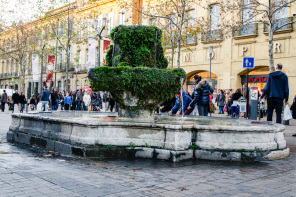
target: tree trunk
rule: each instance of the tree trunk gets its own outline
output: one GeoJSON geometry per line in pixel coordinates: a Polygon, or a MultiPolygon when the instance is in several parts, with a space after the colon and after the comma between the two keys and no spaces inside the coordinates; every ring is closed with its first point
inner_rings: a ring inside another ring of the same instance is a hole
{"type": "Polygon", "coordinates": [[[180,68],[180,63],[181,49],[181,29],[179,30],[178,41],[178,50],[177,63],[177,67],[180,68]]]}
{"type": "Polygon", "coordinates": [[[269,26],[269,42],[268,46],[269,58],[269,71],[272,72],[274,71],[274,65],[273,50],[273,32],[272,23],[270,23],[269,26]]]}
{"type": "Polygon", "coordinates": [[[175,46],[173,43],[172,48],[172,52],[171,65],[172,69],[173,67],[174,62],[174,58],[175,48],[174,50],[175,46]]]}

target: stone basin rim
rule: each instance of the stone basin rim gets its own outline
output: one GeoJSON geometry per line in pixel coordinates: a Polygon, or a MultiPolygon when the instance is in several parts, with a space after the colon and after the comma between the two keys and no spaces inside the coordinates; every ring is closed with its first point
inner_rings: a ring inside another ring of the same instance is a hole
{"type": "Polygon", "coordinates": [[[252,125],[230,126],[203,125],[197,124],[188,125],[164,123],[141,122],[122,122],[110,121],[98,122],[94,123],[94,121],[89,121],[75,120],[59,118],[34,115],[30,114],[14,113],[11,117],[39,120],[49,121],[56,122],[61,122],[69,124],[82,125],[89,127],[107,126],[111,126],[111,125],[115,126],[132,127],[130,126],[137,127],[146,127],[148,126],[152,128],[162,128],[175,130],[176,129],[196,129],[201,131],[204,130],[209,130],[217,132],[223,131],[224,132],[240,131],[245,132],[279,132],[285,129],[285,126],[280,124],[275,124],[255,125],[257,124],[252,125]]]}

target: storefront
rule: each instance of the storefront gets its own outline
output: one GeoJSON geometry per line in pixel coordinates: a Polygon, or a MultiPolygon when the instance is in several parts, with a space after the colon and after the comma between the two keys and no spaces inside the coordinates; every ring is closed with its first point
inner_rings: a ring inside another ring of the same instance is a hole
{"type": "Polygon", "coordinates": [[[210,72],[206,71],[201,71],[203,72],[198,72],[192,75],[188,76],[187,77],[187,81],[186,85],[187,83],[186,89],[187,87],[186,91],[190,93],[191,95],[193,91],[195,86],[196,85],[194,81],[193,76],[197,74],[198,75],[202,77],[203,80],[205,78],[213,88],[214,89],[214,93],[218,92],[217,91],[216,89],[217,85],[217,75],[216,75],[213,73],[211,73],[211,81],[210,78],[210,72]]]}
{"type": "Polygon", "coordinates": [[[270,73],[268,67],[263,67],[265,68],[261,68],[251,71],[249,74],[248,79],[247,78],[247,75],[241,75],[241,81],[242,85],[247,83],[247,80],[248,80],[248,84],[249,87],[253,86],[257,86],[260,92],[263,89],[266,83],[268,78],[268,74],[270,73]]]}

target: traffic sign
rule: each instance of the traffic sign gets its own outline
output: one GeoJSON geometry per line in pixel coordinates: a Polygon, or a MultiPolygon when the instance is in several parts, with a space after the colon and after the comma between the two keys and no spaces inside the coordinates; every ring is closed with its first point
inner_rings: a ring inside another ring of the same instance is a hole
{"type": "Polygon", "coordinates": [[[244,57],[243,60],[243,68],[254,68],[254,57],[244,57]]]}

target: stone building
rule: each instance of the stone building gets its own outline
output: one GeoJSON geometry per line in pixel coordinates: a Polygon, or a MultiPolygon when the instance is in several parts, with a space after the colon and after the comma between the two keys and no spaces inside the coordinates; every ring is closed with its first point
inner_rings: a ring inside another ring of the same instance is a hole
{"type": "MultiPolygon", "coordinates": [[[[192,78],[193,74],[198,74],[205,78],[209,78],[211,69],[212,82],[210,82],[216,89],[234,89],[241,88],[243,83],[249,82],[249,86],[258,86],[260,90],[264,87],[269,71],[268,40],[268,27],[263,23],[258,23],[254,22],[233,31],[230,35],[226,36],[218,28],[216,35],[209,32],[198,33],[197,38],[192,41],[189,46],[190,50],[182,49],[181,56],[181,66],[187,73],[186,83],[183,87],[190,93],[194,86],[192,78]],[[242,69],[242,61],[243,57],[255,57],[255,68],[250,70],[249,78],[246,77],[246,69],[242,69]],[[210,62],[209,47],[212,46],[213,50],[210,69],[210,62]]],[[[142,18],[134,9],[122,9],[116,0],[102,0],[90,5],[80,6],[78,14],[82,15],[91,11],[98,13],[97,17],[100,22],[104,17],[107,21],[106,28],[103,32],[102,36],[100,52],[101,56],[100,63],[102,66],[104,60],[103,57],[104,52],[110,43],[109,33],[112,28],[120,24],[131,25],[141,24],[146,25],[153,24],[153,17],[148,17],[142,18]]],[[[296,68],[294,65],[296,62],[296,34],[291,23],[283,27],[274,34],[274,63],[282,63],[284,66],[283,71],[289,76],[290,92],[290,100],[295,97],[296,91],[293,86],[296,81],[296,68]]],[[[77,41],[71,45],[71,65],[69,68],[68,89],[74,89],[89,86],[88,78],[86,78],[87,70],[86,64],[88,57],[87,53],[88,47],[87,42],[81,42],[77,41]],[[77,81],[76,76],[75,68],[79,68],[77,71],[77,81]]],[[[18,75],[18,70],[11,59],[2,59],[0,61],[0,88],[19,88],[15,82],[18,75]]],[[[195,4],[189,11],[191,16],[198,17],[212,18],[214,22],[210,26],[220,22],[219,16],[221,11],[219,5],[219,1],[210,0],[206,1],[205,9],[195,4]]],[[[58,45],[58,53],[56,57],[57,67],[55,71],[56,75],[56,84],[52,84],[60,91],[65,89],[66,85],[65,60],[65,51],[58,45]]],[[[296,20],[296,4],[286,7],[275,17],[275,23],[280,25],[284,22],[291,22],[296,20]]],[[[25,78],[25,87],[26,95],[29,96],[34,93],[38,82],[33,84],[32,79],[31,69],[28,69],[25,78]]],[[[137,0],[135,6],[141,6],[145,7],[153,1],[137,0]]],[[[91,26],[84,31],[91,30],[88,36],[97,38],[95,32],[91,26]]],[[[167,49],[166,53],[169,58],[171,53],[171,49],[167,49]]],[[[49,42],[56,43],[55,38],[49,42]]],[[[44,80],[47,73],[43,73],[44,80]]],[[[245,13],[242,10],[242,19],[245,13]]]]}

